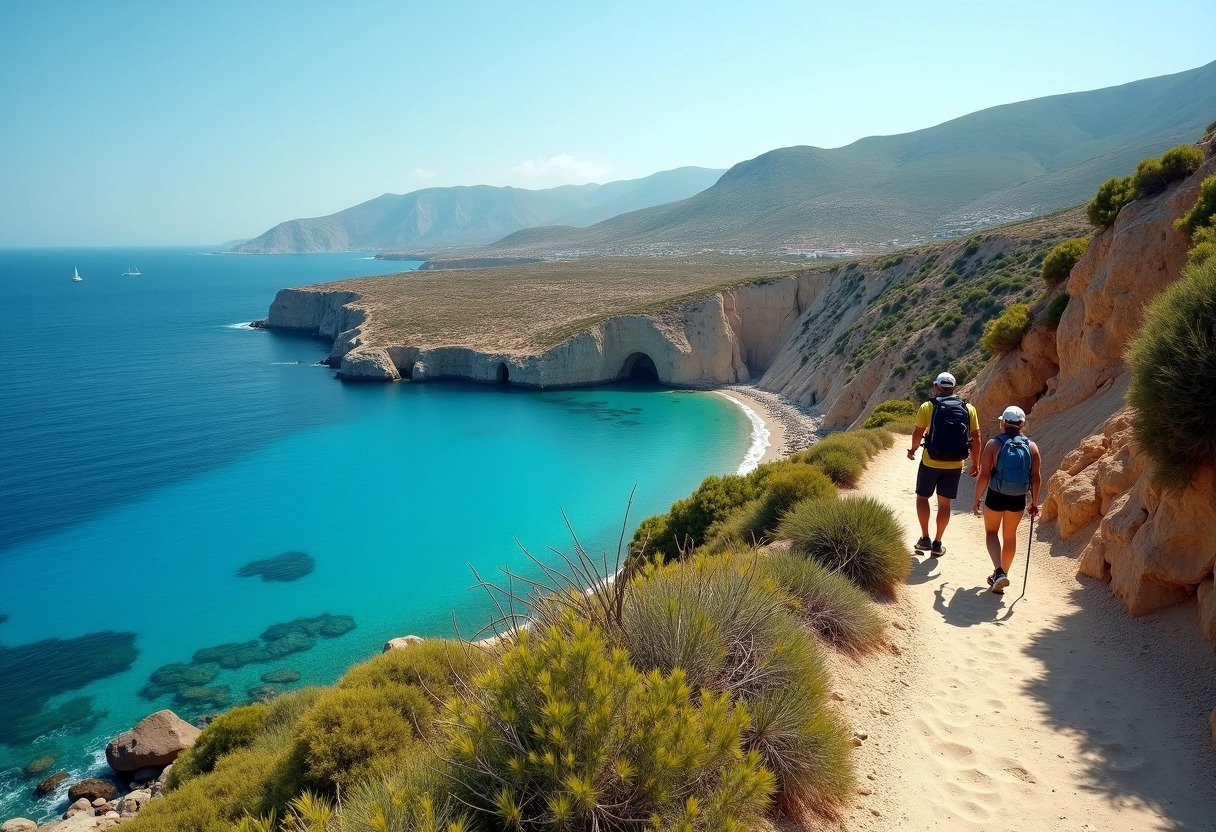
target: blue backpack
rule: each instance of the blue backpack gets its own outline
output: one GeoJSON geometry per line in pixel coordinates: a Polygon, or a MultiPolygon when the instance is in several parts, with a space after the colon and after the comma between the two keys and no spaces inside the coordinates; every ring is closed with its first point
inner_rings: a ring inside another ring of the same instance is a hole
{"type": "Polygon", "coordinates": [[[998,446],[995,465],[990,487],[995,491],[1005,495],[1016,496],[1025,494],[1030,490],[1032,461],[1029,439],[1021,434],[1013,436],[1003,433],[995,436],[998,446]]]}

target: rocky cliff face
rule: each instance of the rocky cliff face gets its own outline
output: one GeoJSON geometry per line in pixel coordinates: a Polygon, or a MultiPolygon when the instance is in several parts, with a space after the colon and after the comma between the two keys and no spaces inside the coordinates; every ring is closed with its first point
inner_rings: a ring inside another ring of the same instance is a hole
{"type": "Polygon", "coordinates": [[[355,292],[302,288],[280,290],[270,310],[266,326],[308,331],[333,340],[330,363],[338,368],[340,377],[351,380],[423,380],[451,378],[534,387],[580,386],[609,382],[629,375],[638,360],[650,359],[661,382],[686,386],[711,386],[752,380],[768,367],[805,305],[811,303],[828,281],[824,275],[804,274],[724,291],[652,314],[615,316],[602,321],[546,351],[534,354],[486,352],[457,344],[382,344],[375,336],[375,323],[360,306],[355,292]]]}
{"type": "Polygon", "coordinates": [[[1049,476],[1043,519],[1056,522],[1062,537],[1088,539],[1077,566],[1082,573],[1106,581],[1132,615],[1142,615],[1199,595],[1200,625],[1207,637],[1216,642],[1216,594],[1213,590],[1213,569],[1216,564],[1216,470],[1207,465],[1184,492],[1164,491],[1152,481],[1152,462],[1137,448],[1131,433],[1133,414],[1124,401],[1131,377],[1122,357],[1150,302],[1178,277],[1186,259],[1188,240],[1172,223],[1195,203],[1201,179],[1216,172],[1209,144],[1209,158],[1196,174],[1155,197],[1137,200],[1124,207],[1113,226],[1096,235],[1064,286],[1070,300],[1054,334],[1041,324],[1031,330],[1019,348],[990,363],[977,379],[970,398],[983,413],[996,412],[1013,402],[1028,410],[1031,432],[1041,448],[1049,476]]]}

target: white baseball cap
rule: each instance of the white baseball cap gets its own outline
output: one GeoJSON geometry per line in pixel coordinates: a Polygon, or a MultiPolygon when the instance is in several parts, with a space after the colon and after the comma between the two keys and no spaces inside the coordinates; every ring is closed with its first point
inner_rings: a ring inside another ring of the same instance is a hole
{"type": "Polygon", "coordinates": [[[954,387],[956,384],[956,380],[954,376],[948,372],[942,372],[934,379],[934,384],[943,387],[954,387]]]}
{"type": "Polygon", "coordinates": [[[1019,406],[1011,405],[1005,409],[1002,415],[1002,420],[1011,424],[1020,424],[1025,421],[1026,415],[1024,411],[1019,406]]]}

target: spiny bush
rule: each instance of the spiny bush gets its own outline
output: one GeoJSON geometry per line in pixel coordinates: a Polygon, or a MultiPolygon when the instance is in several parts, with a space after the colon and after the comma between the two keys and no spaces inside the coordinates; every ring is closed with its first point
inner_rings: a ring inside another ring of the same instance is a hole
{"type": "Polygon", "coordinates": [[[345,789],[396,764],[413,752],[417,737],[430,734],[435,709],[420,687],[387,684],[381,687],[337,687],[324,693],[302,718],[298,726],[299,751],[306,765],[308,780],[318,789],[330,794],[337,788],[345,789]]]}
{"type": "Polygon", "coordinates": [[[1132,176],[1110,178],[1100,186],[1095,196],[1086,206],[1087,218],[1091,224],[1099,228],[1106,228],[1112,225],[1122,207],[1133,200],[1136,194],[1132,176]]]}
{"type": "Polygon", "coordinates": [[[819,649],[788,612],[781,596],[770,590],[753,551],[737,550],[720,556],[705,557],[655,570],[629,588],[619,637],[639,668],[666,672],[683,667],[692,685],[731,694],[745,703],[753,722],[745,732],[745,748],[759,752],[766,767],[777,773],[780,804],[795,815],[811,808],[826,812],[847,795],[852,777],[848,756],[847,732],[824,705],[829,678],[819,649]]]}
{"type": "MultiPolygon", "coordinates": [[[[707,533],[707,541],[700,551],[718,553],[740,545],[753,546],[765,543],[766,535],[765,527],[769,524],[761,499],[756,499],[734,509],[727,517],[711,526],[707,533]]],[[[816,470],[806,466],[801,466],[808,470],[816,470]]]]}
{"type": "Polygon", "coordinates": [[[1133,177],[1133,186],[1137,196],[1148,196],[1158,193],[1171,183],[1186,178],[1201,166],[1204,160],[1203,152],[1198,148],[1191,145],[1181,145],[1168,150],[1159,158],[1141,160],[1133,177]]]}
{"type": "Polygon", "coordinates": [[[795,611],[819,637],[839,649],[859,653],[874,645],[882,635],[885,624],[868,595],[849,579],[814,560],[788,551],[771,553],[759,561],[764,574],[773,579],[790,597],[795,611]]]}
{"type": "Polygon", "coordinates": [[[863,428],[849,431],[848,435],[860,439],[868,444],[871,450],[871,455],[876,454],[887,448],[893,447],[895,441],[893,436],[889,430],[863,427],[863,428]]]}
{"type": "Polygon", "coordinates": [[[1195,204],[1189,211],[1175,222],[1175,227],[1184,232],[1192,235],[1202,227],[1213,224],[1212,219],[1216,214],[1216,173],[1205,178],[1200,184],[1199,195],[1195,204]]]}
{"type": "Polygon", "coordinates": [[[1041,268],[1041,277],[1050,286],[1054,286],[1067,279],[1073,267],[1079,260],[1084,253],[1088,245],[1088,238],[1079,238],[1064,241],[1055,246],[1044,259],[1041,268]]]}
{"type": "Polygon", "coordinates": [[[1209,225],[1200,228],[1193,233],[1191,238],[1192,244],[1188,252],[1188,265],[1197,266],[1216,255],[1216,226],[1209,225]]]}
{"type": "Polygon", "coordinates": [[[456,693],[456,687],[459,680],[469,679],[486,666],[490,660],[486,653],[470,645],[453,640],[429,639],[383,653],[370,660],[350,668],[338,683],[339,688],[402,686],[415,686],[424,691],[434,704],[440,704],[456,693]]]}
{"type": "Polygon", "coordinates": [[[1138,413],[1133,425],[1136,440],[1155,464],[1155,479],[1175,488],[1186,487],[1200,466],[1216,458],[1216,326],[1216,259],[1209,259],[1198,266],[1185,268],[1183,278],[1165,290],[1148,308],[1142,325],[1126,354],[1133,376],[1127,399],[1138,413]]]}
{"type": "Polygon", "coordinates": [[[889,508],[868,496],[842,500],[811,500],[793,507],[784,517],[778,529],[779,537],[791,540],[793,550],[843,574],[859,586],[872,594],[890,594],[896,585],[905,579],[911,568],[911,559],[904,545],[904,531],[889,508]]]}
{"type": "Polygon", "coordinates": [[[264,704],[255,704],[234,709],[218,716],[205,728],[192,745],[180,754],[170,773],[173,788],[198,775],[212,771],[219,756],[238,748],[250,745],[261,733],[267,709],[264,704]]]}
{"type": "Polygon", "coordinates": [[[446,748],[461,801],[492,828],[537,830],[663,828],[705,830],[746,828],[765,811],[774,788],[774,775],[763,767],[758,754],[742,750],[742,734],[750,719],[745,708],[732,703],[729,694],[693,693],[682,671],[639,673],[624,649],[609,650],[602,634],[579,621],[567,628],[553,628],[538,634],[524,631],[498,664],[479,676],[466,702],[448,708],[450,730],[446,748]]]}
{"type": "Polygon", "coordinates": [[[473,828],[471,815],[450,794],[450,783],[442,772],[444,764],[438,757],[428,751],[411,757],[389,775],[368,779],[344,797],[339,819],[339,832],[462,832],[473,828]]]}
{"type": "Polygon", "coordinates": [[[854,457],[864,465],[874,453],[870,444],[864,440],[847,433],[835,433],[822,438],[806,449],[791,456],[792,461],[812,464],[823,455],[832,452],[842,452],[854,457]]]}
{"type": "Polygon", "coordinates": [[[1030,324],[1029,306],[1023,303],[1011,304],[999,317],[987,323],[980,341],[981,345],[994,355],[1008,352],[1019,346],[1024,335],[1030,324]]]}
{"type": "Polygon", "coordinates": [[[1064,312],[1069,302],[1070,298],[1066,293],[1060,293],[1051,303],[1046,311],[1045,320],[1046,324],[1052,328],[1057,328],[1064,312]]]}
{"type": "Polygon", "coordinates": [[[842,449],[831,449],[816,455],[811,464],[822,471],[836,485],[847,488],[854,488],[860,481],[866,466],[865,460],[860,460],[854,455],[842,449]]]}

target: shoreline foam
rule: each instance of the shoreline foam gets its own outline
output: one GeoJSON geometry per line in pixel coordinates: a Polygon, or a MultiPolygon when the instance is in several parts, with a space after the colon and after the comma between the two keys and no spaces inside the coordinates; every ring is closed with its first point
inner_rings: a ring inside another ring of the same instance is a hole
{"type": "MultiPolygon", "coordinates": [[[[759,389],[751,385],[733,385],[713,391],[738,404],[748,415],[749,420],[757,418],[763,423],[767,444],[748,470],[752,470],[756,465],[777,461],[812,444],[818,437],[823,419],[822,415],[782,395],[759,389]]],[[[752,458],[761,438],[753,420],[753,442],[737,473],[742,474],[747,472],[743,468],[752,458]]]]}

